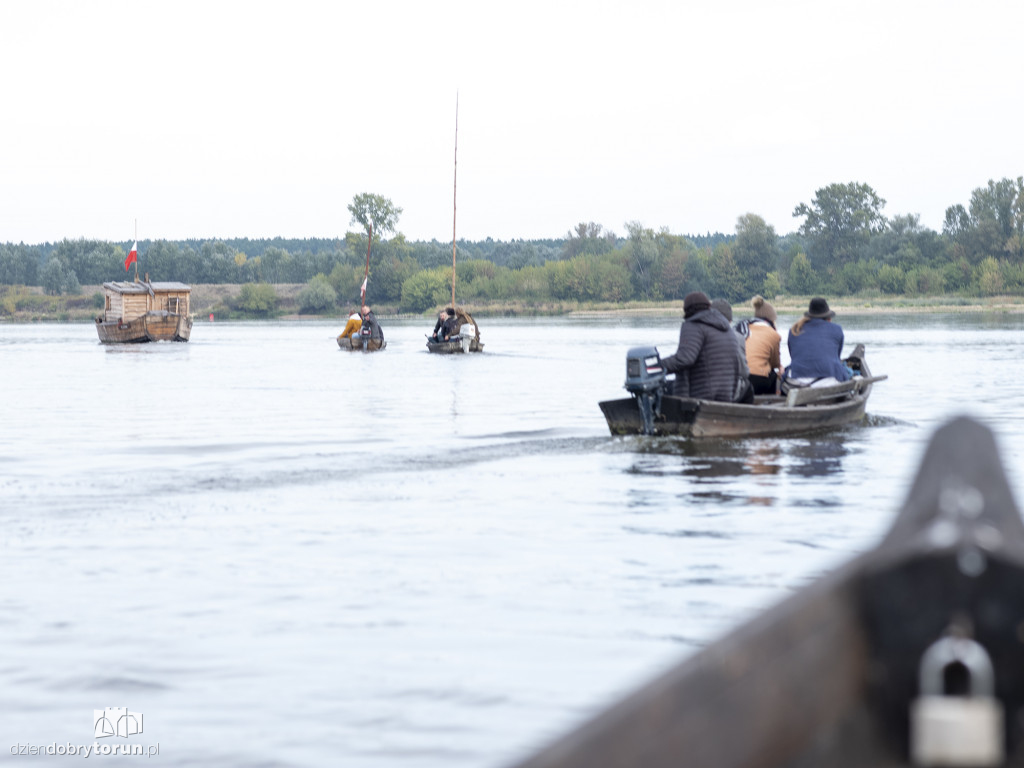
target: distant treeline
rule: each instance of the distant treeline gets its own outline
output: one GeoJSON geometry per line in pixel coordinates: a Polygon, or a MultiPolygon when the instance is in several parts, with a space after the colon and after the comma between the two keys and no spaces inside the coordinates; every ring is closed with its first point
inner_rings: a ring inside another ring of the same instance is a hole
{"type": "MultiPolygon", "coordinates": [[[[917,215],[883,216],[884,202],[869,185],[854,182],[819,188],[810,203],[799,203],[793,216],[803,220],[797,232],[781,236],[757,214],[739,215],[734,234],[678,235],[629,222],[622,237],[593,222],[579,224],[562,239],[458,241],[457,299],[469,303],[570,301],[609,302],[676,300],[695,289],[739,303],[757,292],[770,298],[782,294],[849,296],[860,294],[965,295],[1024,294],[1024,177],[990,182],[972,192],[969,204],[948,207],[941,233],[921,226],[917,215]]],[[[366,234],[349,232],[343,239],[304,239],[140,241],[138,270],[155,280],[247,284],[253,311],[273,311],[273,293],[261,285],[304,282],[303,311],[330,311],[351,306],[358,298],[365,268],[366,234]]],[[[82,285],[127,278],[123,265],[129,244],[69,239],[52,245],[0,244],[0,285],[42,286],[50,294],[77,293],[82,285]]],[[[450,300],[452,243],[408,241],[401,234],[373,242],[367,296],[372,303],[391,305],[408,312],[423,312],[450,300]]]]}

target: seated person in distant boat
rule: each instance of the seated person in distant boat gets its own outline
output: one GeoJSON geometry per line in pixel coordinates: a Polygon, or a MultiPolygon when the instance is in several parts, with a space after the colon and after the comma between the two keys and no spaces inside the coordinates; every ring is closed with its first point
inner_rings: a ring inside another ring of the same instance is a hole
{"type": "MultiPolygon", "coordinates": [[[[711,301],[711,308],[718,311],[730,324],[733,319],[733,311],[730,303],[726,299],[718,298],[711,301]]],[[[746,331],[737,326],[733,328],[737,333],[741,358],[744,369],[749,381],[749,370],[747,364],[745,349],[746,339],[746,331]]],[[[751,385],[735,402],[739,402],[749,404],[753,403],[754,392],[751,385]]]]}
{"type": "Polygon", "coordinates": [[[431,338],[433,342],[447,341],[458,333],[458,322],[454,308],[448,307],[440,313],[431,338]]]}
{"type": "Polygon", "coordinates": [[[459,331],[459,322],[454,309],[450,307],[446,309],[447,317],[442,326],[440,333],[441,338],[446,341],[450,340],[453,337],[458,335],[459,331]]]}
{"type": "Polygon", "coordinates": [[[442,310],[438,313],[438,317],[430,337],[430,341],[437,342],[439,339],[439,334],[444,323],[447,318],[446,310],[442,310]]]}
{"type": "Polygon", "coordinates": [[[677,373],[675,396],[729,402],[751,402],[752,398],[741,338],[718,310],[712,308],[710,299],[703,292],[692,292],[684,298],[684,321],[681,326],[679,346],[675,354],[661,360],[666,373],[677,373]]]}
{"type": "Polygon", "coordinates": [[[725,319],[731,323],[733,318],[733,313],[731,305],[727,300],[719,298],[712,300],[711,305],[712,308],[720,312],[725,318],[725,319]]]}
{"type": "Polygon", "coordinates": [[[778,371],[781,365],[780,355],[781,337],[775,326],[777,316],[774,307],[758,294],[751,301],[755,316],[741,324],[747,336],[745,345],[747,362],[750,372],[750,379],[755,394],[766,394],[773,395],[777,393],[778,371]]]}
{"type": "Polygon", "coordinates": [[[362,320],[360,336],[383,340],[384,336],[381,328],[375,316],[368,306],[364,305],[361,310],[362,320]]]}
{"type": "Polygon", "coordinates": [[[349,315],[345,328],[338,338],[347,338],[351,337],[353,333],[358,334],[362,326],[362,320],[359,313],[354,310],[349,315]]]}
{"type": "Polygon", "coordinates": [[[783,389],[793,386],[808,386],[847,381],[854,375],[840,357],[845,342],[842,327],[831,321],[836,312],[830,310],[825,298],[816,297],[811,299],[808,311],[789,330],[788,345],[791,361],[784,374],[783,389]]]}

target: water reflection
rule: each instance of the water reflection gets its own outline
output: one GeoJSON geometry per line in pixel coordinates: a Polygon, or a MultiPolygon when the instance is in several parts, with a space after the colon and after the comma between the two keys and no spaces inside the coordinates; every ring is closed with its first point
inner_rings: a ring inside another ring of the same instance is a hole
{"type": "Polygon", "coordinates": [[[721,479],[748,476],[770,476],[784,473],[805,477],[822,477],[842,472],[842,459],[850,452],[843,433],[830,433],[826,435],[803,438],[734,440],[730,441],[708,440],[648,439],[636,445],[635,450],[642,457],[624,470],[630,474],[649,475],[679,474],[692,478],[697,482],[715,482],[721,479]],[[683,459],[679,464],[667,461],[668,456],[683,459]]]}
{"type": "Polygon", "coordinates": [[[831,475],[838,475],[842,473],[842,460],[850,452],[840,436],[836,438],[811,440],[802,444],[798,443],[794,445],[791,454],[795,461],[788,470],[790,474],[807,478],[816,478],[831,475]]]}
{"type": "MultiPolygon", "coordinates": [[[[690,505],[771,507],[777,504],[790,479],[842,477],[844,459],[851,451],[847,444],[850,435],[842,431],[800,438],[733,440],[689,440],[667,439],[637,441],[633,448],[639,455],[623,472],[641,477],[682,478],[687,482],[680,487],[675,487],[675,497],[690,505]]],[[[646,489],[633,499],[638,507],[654,503],[646,489]]]]}

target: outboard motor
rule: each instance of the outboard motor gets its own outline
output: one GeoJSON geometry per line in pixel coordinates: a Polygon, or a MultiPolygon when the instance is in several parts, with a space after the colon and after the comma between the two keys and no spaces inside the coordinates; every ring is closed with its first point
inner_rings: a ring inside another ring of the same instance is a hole
{"type": "Polygon", "coordinates": [[[643,435],[654,435],[654,419],[659,416],[666,375],[656,347],[633,347],[627,352],[625,389],[630,392],[637,401],[643,424],[643,435]]]}

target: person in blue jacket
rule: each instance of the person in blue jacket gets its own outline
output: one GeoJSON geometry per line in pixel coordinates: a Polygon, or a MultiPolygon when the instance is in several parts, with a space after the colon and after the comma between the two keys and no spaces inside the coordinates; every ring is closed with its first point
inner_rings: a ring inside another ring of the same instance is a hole
{"type": "Polygon", "coordinates": [[[826,300],[820,297],[811,298],[808,310],[790,329],[787,343],[791,360],[785,375],[791,379],[819,379],[831,377],[841,382],[849,380],[853,374],[840,357],[845,342],[842,327],[832,321],[836,313],[830,309],[826,300]]]}

